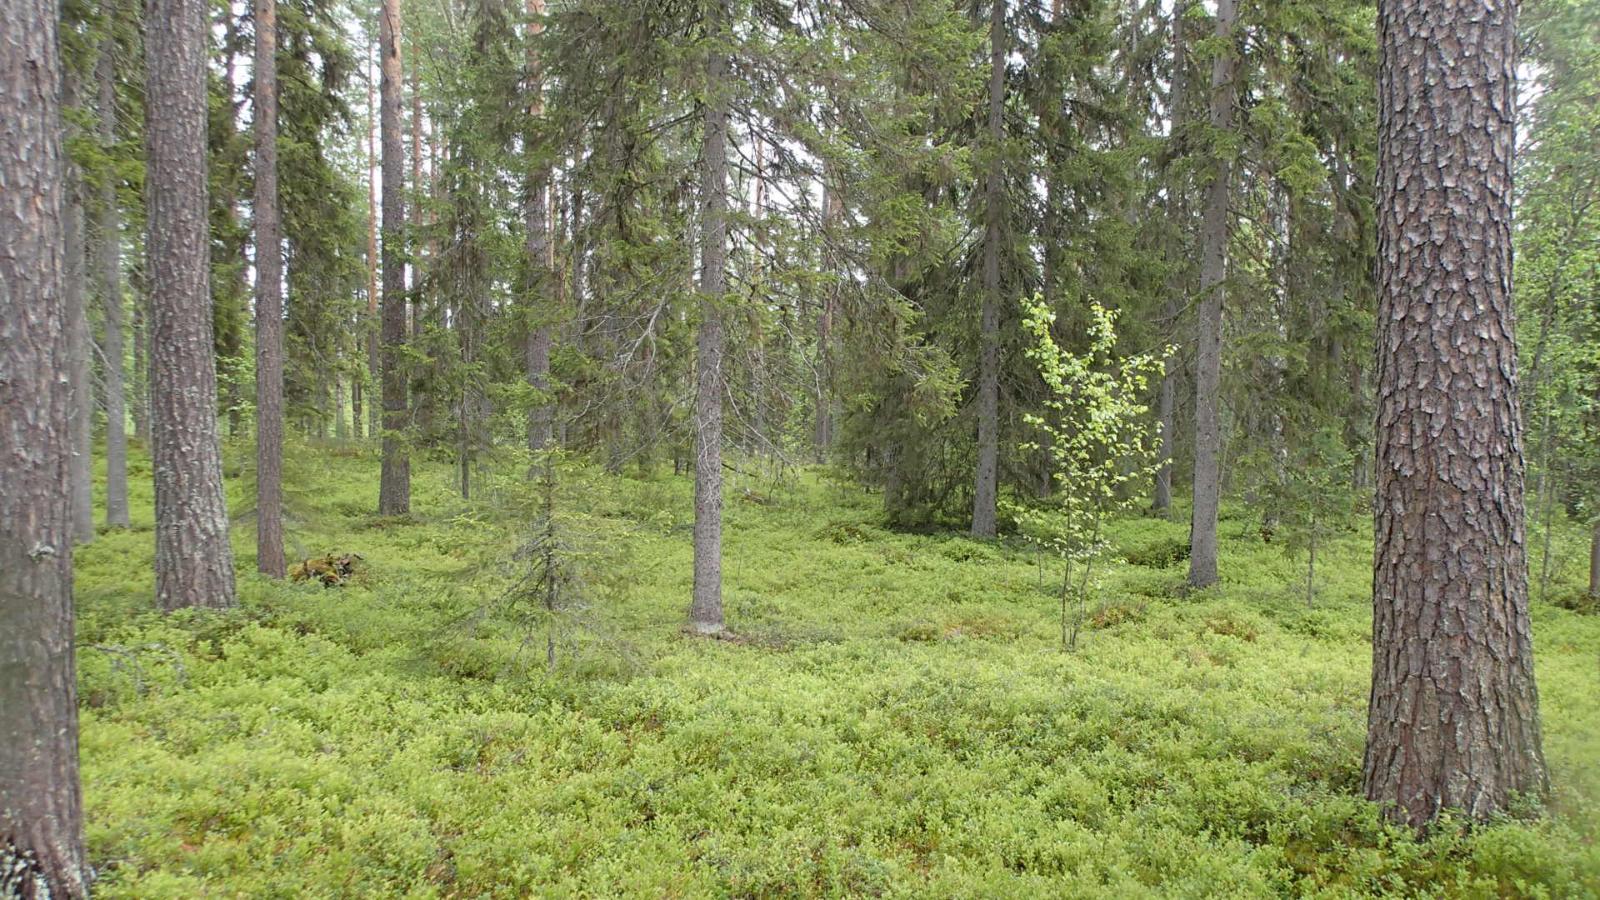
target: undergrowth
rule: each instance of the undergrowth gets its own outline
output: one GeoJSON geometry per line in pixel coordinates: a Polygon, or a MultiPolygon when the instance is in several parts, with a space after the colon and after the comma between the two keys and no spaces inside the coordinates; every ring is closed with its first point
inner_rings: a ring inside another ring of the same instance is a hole
{"type": "MultiPolygon", "coordinates": [[[[1076,654],[1060,653],[1051,571],[1024,545],[980,544],[949,534],[900,535],[883,526],[876,498],[806,476],[792,485],[748,484],[763,502],[728,501],[724,571],[730,642],[681,635],[690,584],[690,482],[668,476],[621,478],[574,472],[569,514],[582,519],[586,618],[547,665],[545,629],[559,624],[485,602],[514,586],[528,525],[516,483],[489,479],[473,504],[453,495],[447,466],[415,463],[414,515],[405,521],[375,517],[376,459],[299,449],[289,471],[299,490],[292,554],[360,553],[363,571],[343,587],[270,583],[254,575],[250,533],[236,527],[241,608],[226,613],[154,613],[148,459],[133,460],[134,525],[77,551],[82,743],[89,844],[101,897],[940,896],[1600,896],[1600,690],[1600,619],[1539,602],[1534,609],[1537,668],[1554,796],[1546,814],[1466,829],[1445,825],[1423,841],[1388,826],[1358,794],[1369,664],[1370,535],[1354,525],[1327,549],[1316,609],[1305,608],[1299,570],[1242,518],[1223,521],[1222,585],[1184,597],[1181,522],[1124,518],[1110,528],[1121,561],[1108,564],[1076,654]]],[[[243,482],[229,485],[237,509],[245,509],[243,482]]]]}

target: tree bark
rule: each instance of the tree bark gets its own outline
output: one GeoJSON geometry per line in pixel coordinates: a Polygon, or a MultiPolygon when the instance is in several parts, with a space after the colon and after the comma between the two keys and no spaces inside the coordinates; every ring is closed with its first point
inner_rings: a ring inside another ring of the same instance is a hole
{"type": "Polygon", "coordinates": [[[1589,580],[1589,593],[1592,599],[1600,599],[1600,518],[1593,525],[1591,541],[1589,580]]]}
{"type": "MultiPolygon", "coordinates": [[[[94,406],[91,367],[91,339],[86,296],[86,247],[84,223],[83,182],[78,166],[64,152],[63,161],[65,188],[63,216],[65,263],[65,292],[69,349],[67,372],[71,385],[71,433],[70,486],[74,543],[89,543],[94,537],[92,498],[92,430],[94,406]]],[[[78,106],[78,78],[69,70],[64,73],[62,103],[71,109],[78,106]]],[[[68,123],[66,134],[76,134],[76,128],[68,123]]]]}
{"type": "Polygon", "coordinates": [[[1546,791],[1528,613],[1522,432],[1517,386],[1511,281],[1515,63],[1514,5],[1506,0],[1463,6],[1432,0],[1381,0],[1379,8],[1378,344],[1373,669],[1363,780],[1367,797],[1384,805],[1390,817],[1420,828],[1450,807],[1479,820],[1505,808],[1514,794],[1546,791]]]}
{"type": "MultiPolygon", "coordinates": [[[[101,179],[99,205],[97,210],[98,254],[97,264],[103,315],[104,392],[106,417],[106,526],[113,528],[124,528],[130,525],[127,479],[126,403],[124,377],[123,296],[121,285],[120,241],[121,237],[116,180],[113,172],[107,171],[101,179]]],[[[96,67],[100,144],[104,152],[111,152],[116,140],[115,41],[108,35],[102,39],[96,67]]]]}
{"type": "MultiPolygon", "coordinates": [[[[1226,150],[1213,149],[1213,169],[1204,200],[1199,307],[1197,313],[1195,444],[1189,585],[1202,589],[1218,581],[1218,557],[1217,527],[1221,488],[1220,463],[1222,436],[1220,422],[1221,338],[1230,229],[1228,215],[1232,166],[1226,150]]],[[[1233,39],[1238,7],[1236,0],[1218,0],[1215,33],[1221,46],[1212,64],[1209,119],[1214,138],[1232,129],[1238,61],[1233,39]]]]}
{"type": "Polygon", "coordinates": [[[136,439],[145,447],[150,447],[149,404],[148,311],[150,304],[146,255],[138,257],[130,266],[129,285],[133,300],[131,321],[132,343],[132,375],[133,385],[130,412],[136,439]]]}
{"type": "Polygon", "coordinates": [[[156,586],[159,605],[168,610],[189,606],[228,607],[234,605],[234,571],[218,434],[212,302],[209,286],[209,230],[207,189],[207,104],[208,4],[201,0],[150,0],[146,22],[148,264],[150,271],[151,420],[156,516],[156,586]]]}
{"type": "MultiPolygon", "coordinates": [[[[711,635],[724,631],[721,584],[723,398],[725,391],[723,313],[725,286],[727,179],[726,147],[729,112],[728,59],[720,47],[712,51],[707,63],[707,80],[712,93],[705,106],[702,183],[701,188],[702,219],[701,312],[697,349],[695,521],[694,528],[693,594],[689,626],[695,633],[711,635]]],[[[727,36],[730,13],[729,0],[717,0],[708,30],[719,42],[727,36]]]]}
{"type": "Polygon", "coordinates": [[[368,70],[367,103],[368,118],[366,141],[367,161],[365,183],[368,203],[367,266],[367,326],[365,333],[369,379],[369,383],[378,389],[379,396],[368,401],[369,413],[368,429],[371,436],[378,436],[381,432],[381,373],[378,275],[379,269],[377,191],[372,174],[378,165],[373,131],[377,123],[376,91],[370,77],[371,68],[369,63],[368,70]]]}
{"type": "MultiPolygon", "coordinates": [[[[833,383],[832,335],[835,317],[839,304],[841,285],[833,284],[824,291],[817,317],[817,382],[815,392],[814,448],[819,462],[826,462],[833,446],[834,427],[832,403],[833,383]]],[[[824,256],[829,276],[843,278],[842,266],[835,248],[841,237],[838,232],[844,211],[840,185],[834,175],[832,166],[825,166],[824,203],[824,256]]]]}
{"type": "MultiPolygon", "coordinates": [[[[527,383],[540,393],[542,399],[529,411],[527,446],[535,452],[543,450],[551,439],[554,406],[549,398],[549,367],[552,333],[549,322],[548,295],[552,282],[553,261],[550,256],[548,193],[549,169],[534,146],[534,131],[531,127],[527,143],[529,155],[535,158],[529,170],[525,204],[526,252],[533,276],[530,280],[530,302],[534,324],[527,339],[525,364],[527,383]]],[[[537,46],[538,37],[543,31],[544,0],[527,0],[527,11],[530,18],[527,60],[531,82],[529,111],[531,120],[535,121],[543,115],[542,82],[537,46]]]]}
{"type": "MultiPolygon", "coordinates": [[[[1170,514],[1172,493],[1172,449],[1176,436],[1176,374],[1174,370],[1177,360],[1168,359],[1158,387],[1157,409],[1158,415],[1158,432],[1160,444],[1158,464],[1153,477],[1153,495],[1152,510],[1157,516],[1165,518],[1170,514]]],[[[1163,303],[1163,318],[1169,325],[1175,322],[1178,312],[1178,303],[1170,295],[1163,303]]]]}
{"type": "Polygon", "coordinates": [[[378,510],[380,515],[407,515],[410,508],[410,468],[404,433],[407,423],[407,382],[403,364],[404,347],[407,342],[405,268],[404,162],[401,138],[402,69],[399,48],[401,25],[399,0],[384,0],[380,15],[380,126],[382,146],[382,397],[384,410],[382,467],[378,510]]]}
{"type": "Polygon", "coordinates": [[[72,449],[70,385],[58,376],[70,365],[63,263],[65,186],[60,102],[61,86],[57,4],[46,0],[0,0],[0,119],[0,268],[0,452],[0,711],[0,879],[18,896],[87,897],[88,875],[82,837],[82,806],[79,788],[69,472],[72,449]]]}
{"type": "MultiPolygon", "coordinates": [[[[1185,18],[1190,4],[1185,0],[1174,3],[1170,28],[1172,59],[1171,83],[1167,113],[1170,123],[1170,139],[1176,147],[1169,157],[1167,191],[1165,204],[1167,214],[1177,231],[1169,256],[1170,273],[1165,286],[1166,295],[1162,307],[1162,321],[1168,337],[1175,335],[1182,303],[1178,302],[1188,283],[1188,267],[1184,248],[1188,221],[1187,211],[1181,201],[1182,191],[1176,182],[1177,168],[1171,164],[1177,161],[1182,149],[1186,129],[1188,66],[1185,18]]],[[[1178,374],[1176,359],[1168,359],[1158,389],[1158,420],[1160,445],[1158,463],[1154,476],[1152,510],[1159,516],[1166,517],[1171,511],[1173,450],[1177,432],[1176,399],[1178,374]]]]}
{"type": "Polygon", "coordinates": [[[277,31],[276,0],[255,0],[254,107],[255,169],[254,173],[256,350],[257,504],[257,568],[260,573],[279,580],[286,576],[282,515],[283,372],[282,263],[276,144],[278,108],[276,62],[277,31]]]}
{"type": "Polygon", "coordinates": [[[996,536],[997,526],[1000,338],[999,319],[1001,299],[1000,244],[1002,237],[1002,143],[1004,136],[1005,70],[1007,41],[1004,0],[993,0],[990,13],[991,47],[987,127],[990,154],[985,189],[985,235],[983,257],[983,297],[980,315],[980,356],[976,404],[977,426],[977,460],[971,533],[973,537],[988,538],[996,536]]]}

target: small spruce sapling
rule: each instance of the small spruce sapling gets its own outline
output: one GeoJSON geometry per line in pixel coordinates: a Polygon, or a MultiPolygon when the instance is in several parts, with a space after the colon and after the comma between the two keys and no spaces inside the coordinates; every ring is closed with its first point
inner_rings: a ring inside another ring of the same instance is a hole
{"type": "Polygon", "coordinates": [[[1159,462],[1159,442],[1143,398],[1164,370],[1163,358],[1171,353],[1117,356],[1116,313],[1095,303],[1089,307],[1088,347],[1080,356],[1061,347],[1051,333],[1055,315],[1040,295],[1023,302],[1024,326],[1032,341],[1026,352],[1048,389],[1045,416],[1028,414],[1024,421],[1048,441],[1043,448],[1038,440],[1021,445],[1024,452],[1045,454],[1057,490],[1047,504],[1028,506],[1007,504],[1025,536],[1061,557],[1063,567],[1059,599],[1063,650],[1074,650],[1087,610],[1095,563],[1107,550],[1102,528],[1108,518],[1137,504],[1137,494],[1126,486],[1152,477],[1159,462]]]}
{"type": "Polygon", "coordinates": [[[1289,449],[1283,477],[1270,486],[1267,504],[1277,512],[1273,535],[1279,539],[1285,557],[1293,559],[1303,554],[1306,562],[1305,597],[1308,609],[1315,604],[1317,554],[1351,516],[1355,505],[1355,498],[1348,474],[1353,464],[1352,454],[1345,444],[1340,427],[1331,423],[1312,431],[1289,449]]]}

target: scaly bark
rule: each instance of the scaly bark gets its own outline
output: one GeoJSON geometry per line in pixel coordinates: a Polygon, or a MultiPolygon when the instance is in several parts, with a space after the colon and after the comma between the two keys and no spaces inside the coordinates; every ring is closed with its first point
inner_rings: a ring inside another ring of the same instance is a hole
{"type": "MultiPolygon", "coordinates": [[[[697,341],[695,517],[693,536],[693,593],[689,626],[697,634],[718,634],[724,630],[721,585],[723,396],[725,392],[723,307],[725,290],[727,182],[726,146],[729,114],[729,61],[720,48],[715,48],[707,61],[707,81],[712,93],[705,106],[701,207],[701,319],[697,341]]],[[[720,41],[726,37],[730,14],[729,0],[718,0],[707,29],[720,41]]]]}
{"type": "Polygon", "coordinates": [[[1001,146],[1004,136],[1005,71],[1007,39],[1005,17],[1005,0],[992,0],[990,17],[991,47],[987,128],[990,154],[985,189],[985,234],[983,256],[983,297],[980,315],[980,355],[976,405],[977,427],[977,460],[971,533],[974,537],[987,538],[996,536],[998,476],[1000,342],[999,321],[1001,298],[1000,245],[1002,238],[1002,163],[1001,146]]]}
{"type": "Polygon", "coordinates": [[[277,29],[275,0],[255,0],[254,95],[253,125],[255,142],[254,183],[256,347],[257,507],[257,571],[273,578],[285,578],[282,513],[283,373],[282,266],[276,142],[278,107],[276,63],[277,29]]]}
{"type": "Polygon", "coordinates": [[[404,163],[401,136],[402,67],[398,48],[401,29],[399,0],[384,0],[380,14],[380,125],[382,150],[382,345],[383,453],[378,511],[382,515],[408,515],[410,508],[410,465],[404,434],[407,424],[407,380],[402,357],[408,334],[406,325],[404,163]]]}
{"type": "Polygon", "coordinates": [[[0,487],[0,753],[0,869],[18,896],[87,897],[88,875],[82,837],[82,806],[79,786],[69,483],[71,386],[59,376],[69,365],[64,263],[64,189],[57,4],[46,0],[0,0],[0,122],[0,310],[0,487]]]}
{"type": "Polygon", "coordinates": [[[1511,283],[1515,60],[1514,3],[1497,0],[1467,6],[1433,0],[1381,0],[1379,7],[1378,344],[1373,669],[1363,781],[1365,793],[1398,820],[1421,828],[1449,807],[1479,820],[1505,809],[1514,794],[1546,791],[1528,612],[1522,428],[1518,397],[1511,283]]]}
{"type": "Polygon", "coordinates": [[[150,272],[151,429],[155,489],[157,598],[162,609],[233,606],[235,596],[233,553],[229,543],[216,406],[217,390],[209,268],[206,63],[209,44],[209,5],[203,0],[150,0],[146,22],[148,268],[150,272]]]}
{"type": "MultiPolygon", "coordinates": [[[[1218,552],[1217,527],[1221,487],[1220,459],[1223,439],[1220,420],[1221,394],[1221,347],[1229,232],[1228,212],[1232,166],[1225,150],[1215,149],[1202,214],[1202,242],[1195,368],[1196,401],[1191,548],[1188,584],[1201,589],[1218,581],[1218,552]]],[[[1218,0],[1215,33],[1221,48],[1212,62],[1209,120],[1214,138],[1233,127],[1238,57],[1234,46],[1237,0],[1218,0]]]]}

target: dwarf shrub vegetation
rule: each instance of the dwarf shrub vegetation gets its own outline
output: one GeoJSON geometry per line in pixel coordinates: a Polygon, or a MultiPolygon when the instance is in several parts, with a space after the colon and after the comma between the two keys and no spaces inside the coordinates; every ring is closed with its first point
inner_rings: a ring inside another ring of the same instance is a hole
{"type": "MultiPolygon", "coordinates": [[[[582,489],[585,614],[547,665],[545,622],[491,603],[520,578],[514,555],[527,538],[514,484],[489,482],[471,505],[451,494],[449,467],[418,464],[412,521],[371,517],[375,458],[308,454],[295,471],[316,483],[290,555],[361,553],[364,570],[340,588],[242,578],[239,610],[158,615],[152,610],[150,497],[136,462],[134,529],[106,535],[78,552],[82,745],[89,842],[101,897],[939,896],[943,897],[1600,896],[1600,691],[1595,690],[1600,618],[1535,603],[1538,676],[1555,794],[1547,812],[1466,830],[1445,824],[1423,841],[1388,826],[1358,792],[1368,684],[1370,539],[1354,522],[1322,549],[1317,608],[1304,607],[1299,569],[1242,517],[1224,521],[1223,584],[1182,598],[1181,523],[1132,518],[1110,521],[1106,537],[1124,559],[1107,562],[1076,654],[1060,653],[1053,581],[1027,544],[979,544],[945,534],[904,535],[884,527],[879,499],[815,482],[753,485],[766,503],[728,502],[725,575],[728,618],[739,639],[709,642],[680,635],[690,585],[689,480],[572,474],[582,489]]],[[[252,535],[236,530],[241,572],[249,571],[252,535]]]]}

